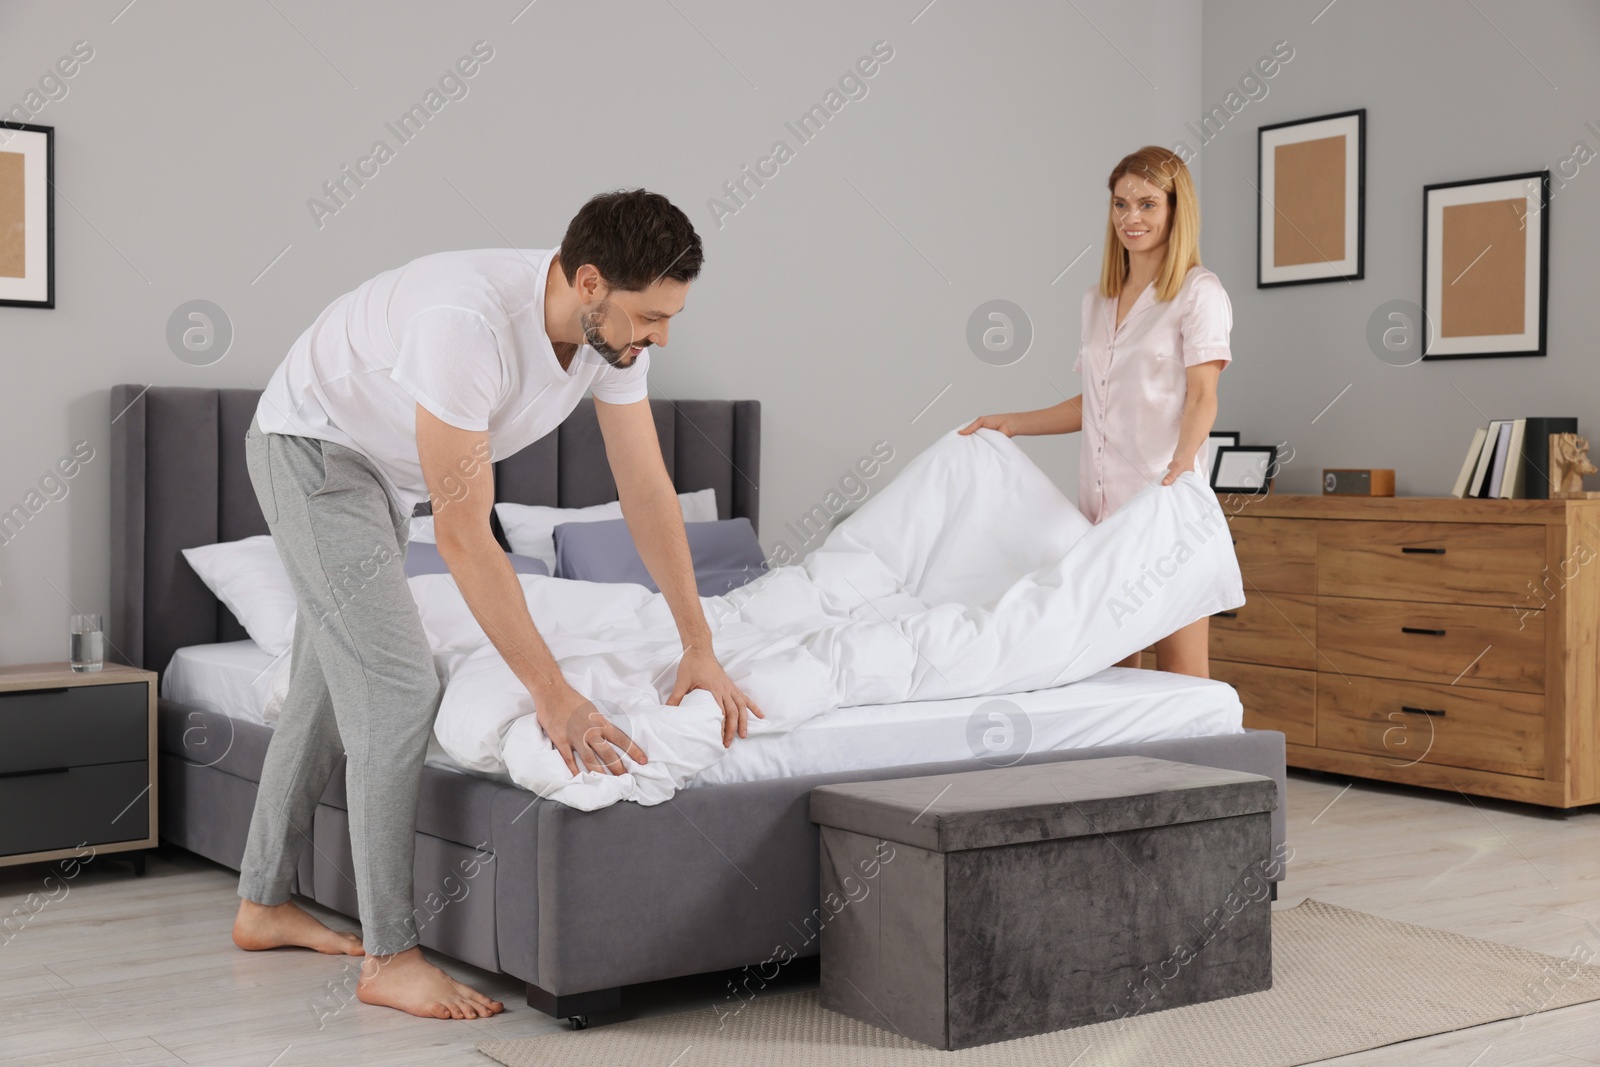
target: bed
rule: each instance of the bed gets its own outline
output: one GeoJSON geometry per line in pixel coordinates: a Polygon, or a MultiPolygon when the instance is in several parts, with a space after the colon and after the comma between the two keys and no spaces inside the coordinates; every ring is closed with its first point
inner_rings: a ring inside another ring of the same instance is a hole
{"type": "MultiPolygon", "coordinates": [[[[416,891],[421,940],[426,947],[526,982],[529,1004],[557,1017],[616,1008],[627,985],[758,964],[784,944],[799,958],[816,954],[817,944],[797,933],[818,910],[817,832],[806,816],[809,791],[818,784],[927,774],[994,765],[974,757],[970,734],[986,698],[837,710],[794,732],[782,746],[737,743],[725,759],[659,807],[623,803],[591,812],[578,811],[493,778],[463,773],[435,746],[424,769],[417,824],[416,891]]],[[[266,533],[244,465],[243,437],[259,397],[258,391],[118,386],[112,389],[112,641],[132,663],[164,674],[159,713],[162,839],[237,870],[271,727],[253,720],[266,656],[188,567],[180,549],[266,533]]],[[[1273,844],[1284,844],[1284,740],[1281,733],[1241,729],[1236,693],[1219,683],[1113,668],[1071,686],[1003,698],[1026,711],[1035,736],[1021,763],[1140,754],[1269,775],[1280,783],[1273,844]]],[[[720,517],[758,519],[761,407],[754,401],[655,401],[651,403],[667,463],[680,492],[714,487],[720,517]]],[[[498,500],[576,508],[616,499],[593,409],[584,404],[555,433],[495,466],[498,500]]],[[[341,766],[326,790],[298,868],[295,891],[346,915],[357,915],[341,766]]]]}

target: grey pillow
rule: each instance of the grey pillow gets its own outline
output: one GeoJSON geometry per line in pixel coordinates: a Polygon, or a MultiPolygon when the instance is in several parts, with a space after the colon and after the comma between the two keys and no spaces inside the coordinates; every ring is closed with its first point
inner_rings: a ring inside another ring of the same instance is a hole
{"type": "MultiPolygon", "coordinates": [[[[448,573],[448,567],[434,543],[411,540],[408,544],[404,568],[407,578],[425,574],[448,573]]],[[[507,556],[516,572],[521,573],[549,576],[549,570],[541,560],[508,552],[507,556]]]]}
{"type": "MultiPolygon", "coordinates": [[[[634,583],[658,591],[635,547],[624,519],[584,523],[559,523],[553,530],[556,552],[555,577],[607,583],[634,583]]],[[[768,567],[749,519],[741,518],[708,522],[689,522],[685,524],[699,596],[720,596],[760,576],[768,567]]]]}

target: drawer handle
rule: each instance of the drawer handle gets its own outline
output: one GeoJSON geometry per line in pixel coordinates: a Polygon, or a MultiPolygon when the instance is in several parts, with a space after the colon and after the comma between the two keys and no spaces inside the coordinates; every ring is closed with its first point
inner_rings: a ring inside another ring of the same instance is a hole
{"type": "Polygon", "coordinates": [[[1406,546],[1401,548],[1402,553],[1413,554],[1423,554],[1444,555],[1447,549],[1440,547],[1416,547],[1406,546]]]}
{"type": "Polygon", "coordinates": [[[1445,717],[1446,713],[1444,710],[1436,709],[1429,709],[1411,706],[1402,705],[1400,710],[1403,712],[1424,715],[1432,717],[1445,717]]]}
{"type": "Polygon", "coordinates": [[[0,698],[7,697],[59,694],[68,692],[69,687],[64,686],[49,688],[33,688],[0,694],[0,698]]]}
{"type": "Polygon", "coordinates": [[[59,767],[7,772],[0,772],[0,778],[14,778],[63,773],[68,773],[69,767],[59,767]]]}
{"type": "Polygon", "coordinates": [[[1222,618],[1235,618],[1239,615],[1237,611],[1224,611],[1215,613],[1213,617],[1222,618]]]}
{"type": "Polygon", "coordinates": [[[1400,628],[1402,633],[1435,636],[1446,636],[1446,630],[1406,626],[1400,628]]]}

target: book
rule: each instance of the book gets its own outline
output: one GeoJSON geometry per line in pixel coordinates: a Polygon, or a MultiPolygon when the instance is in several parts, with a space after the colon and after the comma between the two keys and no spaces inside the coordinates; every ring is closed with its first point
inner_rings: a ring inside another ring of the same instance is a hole
{"type": "Polygon", "coordinates": [[[1513,420],[1501,420],[1498,426],[1497,439],[1490,468],[1489,476],[1486,481],[1484,492],[1486,498],[1493,499],[1501,496],[1501,488],[1506,466],[1513,420]]]}
{"type": "Polygon", "coordinates": [[[1465,498],[1477,464],[1477,460],[1487,436],[1487,427],[1481,426],[1476,429],[1452,492],[1454,498],[1465,498]]]}
{"type": "Polygon", "coordinates": [[[1473,476],[1468,492],[1469,498],[1480,498],[1484,496],[1488,475],[1498,443],[1500,423],[1504,420],[1491,420],[1486,432],[1486,439],[1478,457],[1473,476]]]}
{"type": "Polygon", "coordinates": [[[1521,498],[1525,492],[1525,474],[1522,459],[1525,436],[1526,418],[1512,420],[1503,474],[1498,495],[1502,498],[1521,498]]]}
{"type": "Polygon", "coordinates": [[[1526,423],[1522,454],[1525,496],[1530,499],[1549,499],[1549,438],[1552,433],[1578,433],[1578,421],[1576,417],[1528,417],[1526,423]]]}

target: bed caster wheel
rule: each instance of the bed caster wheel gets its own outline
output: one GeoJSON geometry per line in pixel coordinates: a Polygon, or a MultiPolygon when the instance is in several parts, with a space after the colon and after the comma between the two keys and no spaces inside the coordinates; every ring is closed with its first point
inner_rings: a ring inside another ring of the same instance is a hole
{"type": "Polygon", "coordinates": [[[575,1015],[568,1018],[568,1021],[572,1030],[580,1031],[588,1028],[588,1015],[575,1015]]]}

